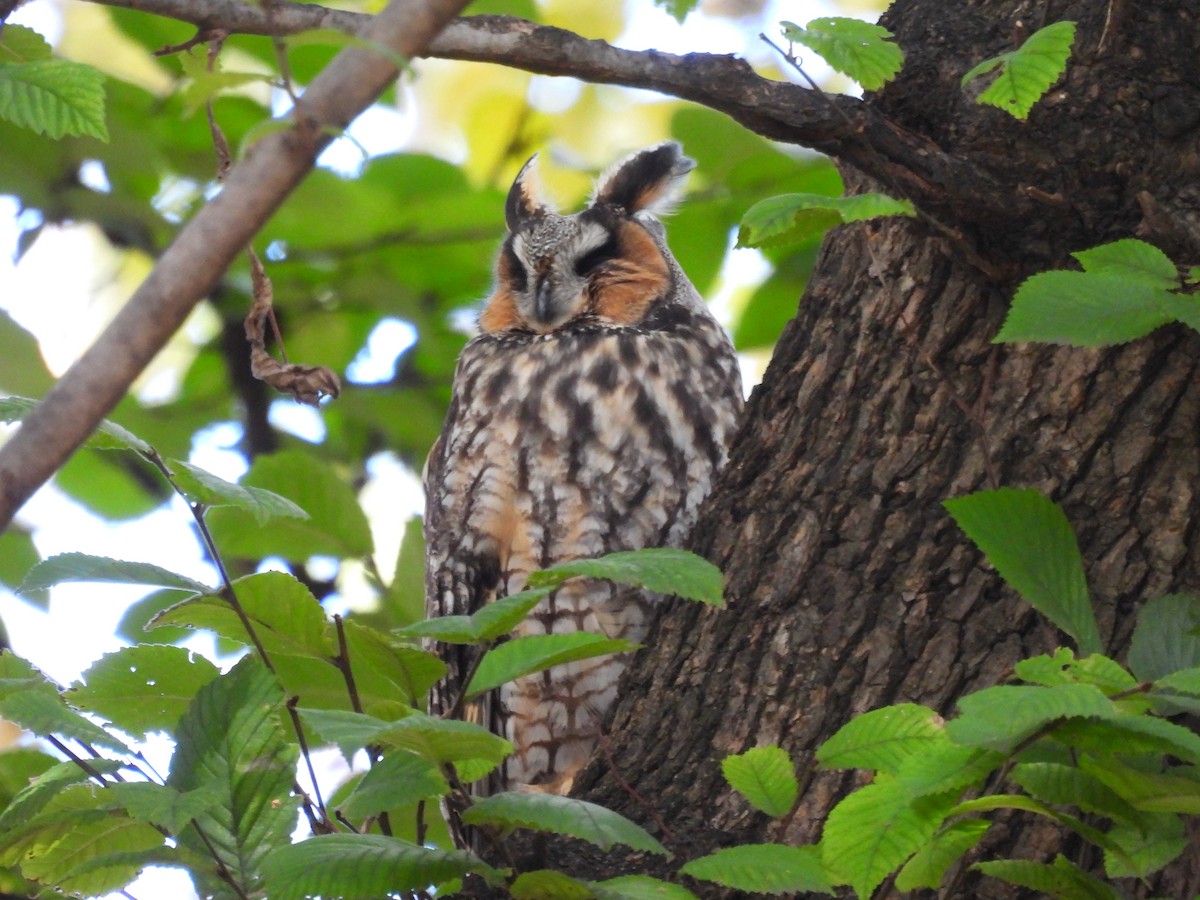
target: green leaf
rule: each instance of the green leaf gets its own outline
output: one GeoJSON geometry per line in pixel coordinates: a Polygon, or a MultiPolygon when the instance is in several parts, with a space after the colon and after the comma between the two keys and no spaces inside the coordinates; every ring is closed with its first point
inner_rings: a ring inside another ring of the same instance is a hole
{"type": "Polygon", "coordinates": [[[402,891],[415,891],[471,874],[482,876],[489,885],[501,883],[500,873],[475,856],[465,852],[435,850],[381,835],[359,834],[355,835],[336,834],[317,836],[296,844],[279,847],[263,860],[262,871],[272,900],[298,900],[310,896],[338,897],[342,900],[373,900],[402,891]]]}
{"type": "MultiPolygon", "coordinates": [[[[201,688],[181,720],[176,733],[177,745],[166,784],[183,794],[201,789],[216,796],[218,802],[194,818],[201,832],[190,826],[177,834],[178,844],[211,861],[214,847],[221,864],[248,895],[260,889],[260,866],[268,852],[288,845],[297,820],[296,799],[291,795],[298,755],[296,745],[286,738],[281,720],[284,698],[275,678],[253,657],[246,657],[227,673],[201,688]]],[[[208,889],[224,895],[226,888],[216,869],[199,868],[193,872],[208,889]]]]}
{"type": "Polygon", "coordinates": [[[1147,681],[1156,681],[1181,670],[1200,667],[1200,636],[1195,632],[1200,623],[1200,597],[1188,594],[1173,594],[1153,599],[1146,603],[1139,614],[1136,627],[1131,640],[1128,656],[1129,667],[1138,678],[1147,681]]]}
{"type": "Polygon", "coordinates": [[[941,826],[954,803],[954,795],[937,795],[914,798],[903,785],[889,778],[861,788],[843,799],[828,815],[820,845],[826,870],[837,883],[849,883],[860,897],[869,897],[882,880],[928,843],[941,826]]]}
{"type": "Polygon", "coordinates": [[[1107,273],[1126,276],[1165,290],[1179,288],[1179,277],[1174,263],[1158,247],[1140,240],[1128,238],[1073,253],[1086,272],[1094,274],[1107,273]]]}
{"type": "MultiPolygon", "coordinates": [[[[0,536],[0,585],[15,592],[28,572],[39,562],[41,557],[34,543],[31,533],[13,522],[0,536]]],[[[44,611],[48,609],[48,596],[43,592],[33,591],[25,595],[25,599],[44,611]]],[[[0,630],[0,638],[4,637],[2,628],[0,630]]]]}
{"type": "Polygon", "coordinates": [[[1100,690],[1091,685],[1068,684],[1054,687],[1000,685],[964,696],[958,703],[961,714],[947,724],[947,731],[951,739],[959,744],[1007,753],[1040,729],[1059,719],[1077,717],[1082,718],[1113,719],[1117,714],[1113,705],[1100,690]]]}
{"type": "Polygon", "coordinates": [[[106,654],[89,668],[67,695],[74,705],[103,717],[128,734],[141,737],[152,731],[172,732],[198,691],[220,674],[210,660],[179,647],[155,645],[137,645],[106,654]]]}
{"type": "Polygon", "coordinates": [[[6,23],[0,35],[0,63],[8,64],[50,59],[52,55],[52,48],[42,35],[30,28],[10,23],[6,23]]]}
{"type": "Polygon", "coordinates": [[[570,662],[632,651],[641,646],[624,639],[611,639],[585,632],[533,635],[514,638],[487,651],[480,663],[467,689],[468,700],[517,678],[570,662]]]}
{"type": "Polygon", "coordinates": [[[370,815],[405,806],[420,800],[443,795],[449,791],[449,785],[436,764],[408,752],[398,751],[389,754],[373,765],[341,807],[343,814],[352,819],[359,819],[370,815]]]}
{"type": "Polygon", "coordinates": [[[0,700],[0,717],[18,725],[38,735],[57,735],[79,741],[85,744],[108,748],[123,753],[132,752],[125,742],[69,707],[58,693],[41,690],[19,690],[10,692],[0,700]]]}
{"type": "Polygon", "coordinates": [[[916,216],[915,207],[908,201],[872,192],[852,196],[832,197],[823,195],[794,193],[774,196],[758,202],[745,212],[739,227],[737,247],[772,247],[804,241],[840,224],[893,215],[916,216]]]}
{"type": "Polygon", "coordinates": [[[352,620],[343,623],[347,653],[364,709],[387,708],[388,700],[405,702],[416,706],[423,701],[429,689],[447,673],[446,664],[432,653],[392,642],[382,633],[352,620]]]}
{"type": "Polygon", "coordinates": [[[695,895],[684,887],[644,875],[627,875],[589,884],[598,900],[696,900],[695,895]]]}
{"type": "Polygon", "coordinates": [[[1084,872],[1059,855],[1051,865],[1025,860],[998,860],[976,863],[972,868],[1011,884],[1032,889],[1057,900],[1121,900],[1121,895],[1114,889],[1084,872]]]}
{"type": "Polygon", "coordinates": [[[1043,803],[1074,806],[1086,812],[1104,816],[1111,819],[1129,821],[1137,819],[1137,811],[1096,778],[1074,766],[1049,762],[1037,762],[1018,765],[1011,772],[1012,779],[1032,796],[1043,803]]]}
{"type": "Polygon", "coordinates": [[[1055,809],[1027,796],[1012,794],[988,794],[973,800],[963,801],[950,810],[949,815],[956,816],[967,813],[1008,809],[1029,811],[1051,819],[1068,828],[1101,848],[1118,850],[1115,844],[1108,840],[1105,834],[1074,816],[1055,809]]]}
{"type": "Polygon", "coordinates": [[[982,62],[964,75],[961,82],[964,87],[978,76],[998,69],[999,73],[994,82],[978,96],[978,102],[998,107],[1021,121],[1026,118],[1034,105],[1062,75],[1065,70],[1075,35],[1075,22],[1063,21],[1046,26],[1033,33],[1019,49],[982,62]]]}
{"type": "Polygon", "coordinates": [[[895,773],[906,759],[945,740],[944,724],[940,716],[929,708],[915,704],[900,704],[867,712],[852,719],[825,742],[817,751],[816,758],[825,768],[861,768],[895,773]]]}
{"type": "Polygon", "coordinates": [[[178,460],[167,460],[167,465],[174,473],[175,482],[190,501],[209,507],[234,506],[250,513],[258,525],[266,525],[272,518],[283,517],[303,519],[308,518],[307,513],[293,502],[273,492],[253,487],[246,487],[229,482],[200,468],[178,460]]]}
{"type": "Polygon", "coordinates": [[[108,141],[104,107],[104,76],[93,67],[64,60],[40,59],[35,61],[0,66],[0,118],[55,139],[70,135],[85,135],[108,141]]]}
{"type": "Polygon", "coordinates": [[[687,863],[680,870],[682,874],[738,890],[766,894],[789,894],[799,892],[832,893],[832,882],[823,867],[820,852],[816,846],[793,846],[777,844],[747,844],[720,850],[687,863]]]}
{"type": "Polygon", "coordinates": [[[529,587],[555,586],[572,577],[591,577],[644,588],[652,591],[698,601],[719,607],[723,606],[723,576],[719,569],[701,557],[686,551],[673,548],[646,548],[641,550],[616,552],[597,559],[577,560],[556,565],[542,571],[533,573],[528,578],[529,587]]]}
{"type": "Polygon", "coordinates": [[[1085,347],[1101,347],[1136,340],[1179,317],[1178,297],[1138,277],[1109,272],[1094,273],[1054,270],[1033,275],[1018,288],[1004,324],[994,341],[998,343],[1029,341],[1085,347]]]}
{"type": "Polygon", "coordinates": [[[1076,657],[1070,648],[1061,647],[1056,649],[1053,657],[1045,654],[1020,660],[1014,666],[1014,674],[1023,681],[1044,686],[1051,686],[1072,683],[1073,679],[1066,673],[1076,657]]]}
{"type": "Polygon", "coordinates": [[[883,27],[852,18],[828,17],[811,20],[804,28],[787,21],[781,23],[785,37],[793,43],[799,43],[820,54],[831,67],[860,83],[866,90],[877,90],[893,78],[901,68],[905,56],[900,48],[891,42],[892,34],[883,27]]]}
{"type": "Polygon", "coordinates": [[[356,751],[376,741],[377,737],[393,723],[365,714],[346,710],[301,708],[297,711],[305,728],[315,733],[324,742],[337,745],[348,762],[356,751]]]}
{"type": "MultiPolygon", "coordinates": [[[[83,445],[93,450],[132,450],[141,454],[150,454],[155,450],[148,443],[115,423],[103,418],[83,445]]],[[[37,401],[26,397],[11,397],[0,397],[0,422],[20,422],[37,407],[37,401]]]]}
{"type": "MultiPolygon", "coordinates": [[[[333,654],[334,650],[323,608],[307,588],[291,574],[269,571],[240,578],[232,583],[238,600],[267,651],[324,658],[333,654]]],[[[251,640],[241,619],[227,600],[217,594],[207,593],[185,600],[156,615],[147,626],[152,629],[164,624],[212,630],[223,638],[250,646],[251,640]]]]}
{"type": "Polygon", "coordinates": [[[663,9],[675,19],[678,23],[682,24],[689,13],[699,5],[699,0],[655,0],[655,5],[663,9]]]}
{"type": "Polygon", "coordinates": [[[222,798],[218,792],[206,789],[200,789],[183,794],[166,785],[149,782],[124,782],[110,785],[108,789],[119,805],[134,818],[145,823],[164,828],[171,833],[176,833],[186,827],[192,820],[220,804],[222,798]]]}
{"type": "Polygon", "coordinates": [[[1200,816],[1200,781],[1178,775],[1144,772],[1113,761],[1102,761],[1084,756],[1080,761],[1080,767],[1105,785],[1136,809],[1145,812],[1180,813],[1200,816]]]}
{"type": "Polygon", "coordinates": [[[395,631],[396,635],[408,638],[425,637],[452,644],[469,644],[487,642],[508,633],[520,623],[541,599],[553,592],[554,587],[543,587],[520,592],[486,605],[470,616],[444,616],[423,620],[395,631]]]}
{"type": "Polygon", "coordinates": [[[43,590],[66,582],[99,582],[144,585],[169,588],[198,593],[210,590],[207,585],[149,563],[124,561],[76,552],[69,552],[50,557],[30,570],[20,588],[19,593],[43,590]]]}
{"type": "Polygon", "coordinates": [[[549,794],[506,792],[478,800],[462,814],[463,822],[470,825],[490,825],[502,828],[520,828],[553,832],[587,841],[606,851],[618,843],[638,850],[667,856],[667,850],[644,829],[617,813],[585,801],[549,794]]]}
{"type": "Polygon", "coordinates": [[[731,786],[740,793],[754,806],[772,817],[781,817],[791,809],[798,795],[799,787],[790,756],[779,746],[765,746],[751,749],[742,754],[724,757],[721,764],[723,774],[731,786]]]}
{"type": "Polygon", "coordinates": [[[1004,488],[947,500],[944,504],[959,526],[984,553],[999,573],[1024,599],[1061,629],[1073,637],[1083,654],[1100,653],[1102,646],[1090,600],[1080,552],[1071,526],[1060,508],[1036,490],[1004,488]]]}
{"type": "Polygon", "coordinates": [[[355,558],[370,555],[373,546],[369,526],[354,491],[329,464],[300,451],[284,451],[277,454],[258,456],[241,482],[241,486],[259,488],[290,499],[308,514],[308,519],[277,518],[266,528],[261,527],[254,515],[235,507],[213,509],[206,517],[217,544],[228,554],[254,559],[276,554],[291,560],[303,560],[315,555],[355,558]]]}
{"type": "Polygon", "coordinates": [[[967,786],[979,783],[1002,764],[1006,757],[1002,754],[971,748],[958,746],[947,739],[925,747],[904,759],[896,774],[897,779],[914,797],[944,793],[953,790],[960,791],[967,786]]]}
{"type": "Polygon", "coordinates": [[[420,713],[415,713],[390,724],[375,736],[375,741],[384,745],[408,750],[436,763],[482,760],[495,766],[511,753],[513,747],[505,740],[474,723],[455,720],[443,720],[420,713]]]}
{"type": "MultiPolygon", "coordinates": [[[[51,766],[19,791],[0,816],[0,836],[10,835],[36,819],[53,799],[69,787],[88,780],[90,776],[74,762],[63,762],[51,766]]],[[[123,767],[120,761],[108,759],[97,759],[88,764],[102,775],[110,774],[123,767]]]]}
{"type": "Polygon", "coordinates": [[[1168,814],[1142,814],[1136,823],[1117,822],[1109,829],[1108,837],[1121,848],[1122,853],[1105,852],[1105,871],[1110,878],[1131,877],[1144,878],[1176,859],[1189,845],[1185,827],[1179,816],[1168,814]]]}
{"type": "Polygon", "coordinates": [[[1068,720],[1055,729],[1055,738],[1078,750],[1099,755],[1111,754],[1116,747],[1125,754],[1170,754],[1200,766],[1200,735],[1182,726],[1158,717],[1123,714],[1103,721],[1068,720]]]}
{"type": "Polygon", "coordinates": [[[895,882],[897,890],[909,893],[919,888],[938,889],[948,868],[979,843],[991,824],[986,820],[968,818],[953,822],[937,834],[908,861],[898,873],[895,882]]]}
{"type": "Polygon", "coordinates": [[[509,886],[509,892],[515,900],[594,900],[595,894],[588,885],[563,873],[553,870],[541,869],[520,874],[509,886]]]}

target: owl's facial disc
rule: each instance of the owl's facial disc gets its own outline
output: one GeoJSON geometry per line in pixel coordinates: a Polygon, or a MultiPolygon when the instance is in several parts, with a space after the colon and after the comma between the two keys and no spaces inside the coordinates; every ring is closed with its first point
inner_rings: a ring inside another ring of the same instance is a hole
{"type": "Polygon", "coordinates": [[[525,275],[525,285],[517,293],[518,312],[531,328],[543,333],[555,330],[587,311],[590,300],[588,289],[590,278],[601,265],[616,255],[615,243],[609,230],[600,224],[585,219],[550,217],[529,232],[514,237],[512,249],[525,275]]]}

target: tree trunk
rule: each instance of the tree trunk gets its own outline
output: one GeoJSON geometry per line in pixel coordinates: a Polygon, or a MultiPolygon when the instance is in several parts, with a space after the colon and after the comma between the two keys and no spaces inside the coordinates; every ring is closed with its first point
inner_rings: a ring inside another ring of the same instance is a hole
{"type": "MultiPolygon", "coordinates": [[[[1016,222],[997,209],[993,228],[968,230],[960,223],[897,220],[841,227],[827,238],[808,290],[747,410],[745,424],[692,545],[727,573],[727,611],[675,603],[662,613],[647,650],[631,670],[608,733],[609,759],[596,759],[576,793],[652,824],[651,806],[687,855],[745,841],[815,842],[829,808],[856,782],[852,774],[816,770],[813,750],[852,716],[882,705],[913,700],[950,715],[962,693],[1000,682],[1015,661],[1067,642],[1002,583],[947,515],[943,500],[992,486],[1036,487],[1060,503],[1077,531],[1108,654],[1123,659],[1136,609],[1148,598],[1200,584],[1200,538],[1194,493],[1200,477],[1199,335],[1178,325],[1124,346],[1100,350],[992,344],[1016,284],[1031,271],[1068,263],[1069,252],[1136,233],[1188,264],[1200,260],[1195,179],[1200,102],[1196,10],[1190,3],[1054,3],[897,0],[885,21],[909,56],[899,80],[869,102],[898,122],[1010,184],[1015,208],[1028,196],[1040,200],[1044,214],[1016,222]],[[975,101],[958,87],[960,75],[980,60],[1012,49],[1036,28],[1066,18],[1079,23],[1068,73],[1023,123],[975,101]],[[722,756],[775,742],[791,752],[801,778],[803,801],[784,835],[727,788],[718,766],[722,756]]],[[[1093,870],[1097,865],[1055,829],[1018,815],[993,829],[981,850],[1047,861],[1060,850],[1093,870]]],[[[1155,880],[1152,893],[1180,898],[1200,891],[1200,841],[1155,880]]],[[[551,845],[549,861],[586,877],[647,865],[631,859],[588,860],[578,846],[551,845]]],[[[1010,896],[1007,887],[967,874],[950,896],[1010,896]]]]}

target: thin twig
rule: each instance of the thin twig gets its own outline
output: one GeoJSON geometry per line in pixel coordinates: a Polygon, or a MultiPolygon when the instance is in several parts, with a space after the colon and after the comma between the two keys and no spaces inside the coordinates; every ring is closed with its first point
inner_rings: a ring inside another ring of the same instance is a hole
{"type": "Polygon", "coordinates": [[[677,844],[677,838],[655,807],[624,779],[613,757],[607,736],[602,731],[599,735],[599,746],[611,773],[618,786],[623,790],[650,815],[670,844],[677,844]]]}
{"type": "Polygon", "coordinates": [[[46,735],[46,739],[61,752],[65,755],[77,766],[100,785],[107,787],[109,783],[99,771],[89,764],[87,760],[77,754],[58,738],[51,734],[46,735]]]}
{"type": "MultiPolygon", "coordinates": [[[[305,762],[315,797],[317,808],[320,814],[320,829],[313,829],[317,833],[332,833],[336,831],[331,822],[322,796],[308,746],[296,708],[299,699],[298,695],[287,699],[285,706],[293,725],[302,756],[305,762]]],[[[300,793],[306,802],[310,802],[306,794],[300,793]]]]}
{"type": "Polygon", "coordinates": [[[805,80],[813,91],[832,109],[841,117],[848,127],[852,129],[856,127],[845,111],[838,106],[802,68],[797,58],[790,50],[786,51],[777,45],[763,33],[759,33],[759,38],[779,53],[805,80]]]}
{"type": "MultiPolygon", "coordinates": [[[[299,102],[294,87],[285,41],[278,33],[273,33],[271,39],[276,55],[283,88],[294,105],[299,102]]],[[[260,0],[269,28],[272,32],[276,31],[275,24],[276,0],[260,0]]]]}

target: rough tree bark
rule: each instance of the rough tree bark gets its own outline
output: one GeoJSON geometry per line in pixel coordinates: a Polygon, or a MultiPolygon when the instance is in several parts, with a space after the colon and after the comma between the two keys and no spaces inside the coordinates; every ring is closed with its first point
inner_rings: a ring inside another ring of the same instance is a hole
{"type": "MultiPolygon", "coordinates": [[[[884,19],[909,55],[898,81],[867,102],[899,125],[986,170],[1010,191],[1015,205],[1036,197],[1039,213],[1016,222],[902,221],[841,227],[826,240],[809,288],[748,408],[731,460],[692,544],[726,571],[730,607],[726,612],[674,605],[659,618],[652,645],[631,671],[609,732],[612,761],[641,801],[616,782],[605,760],[596,760],[576,793],[647,822],[649,801],[691,853],[734,842],[779,839],[768,821],[730,793],[717,766],[722,756],[776,741],[798,760],[803,802],[785,837],[797,843],[818,840],[822,818],[853,783],[852,776],[815,770],[812,751],[851,716],[884,704],[915,700],[949,715],[961,693],[998,682],[1017,658],[1049,650],[1064,640],[1005,588],[941,508],[946,498],[996,485],[1037,487],[1060,503],[1077,529],[1109,654],[1122,657],[1137,606],[1154,595],[1200,586],[1200,517],[1197,513],[1200,335],[1178,326],[1117,349],[1087,350],[992,343],[1019,277],[1066,261],[1069,252],[1136,233],[1160,245],[1182,263],[1200,261],[1197,132],[1200,109],[1197,11],[1189,3],[995,2],[897,1],[884,19]],[[1065,18],[1080,23],[1068,74],[1024,124],[972,102],[957,82],[974,63],[1012,48],[1036,27],[1065,18]]],[[[1087,867],[1097,862],[1030,817],[1014,817],[982,847],[1047,861],[1060,849],[1087,867]]],[[[1193,896],[1200,887],[1200,839],[1148,889],[1130,884],[1136,896],[1193,896]]],[[[589,858],[577,846],[552,845],[549,860],[571,872],[596,874],[645,861],[589,858]]],[[[948,896],[1010,896],[1004,886],[963,877],[948,896]]]]}

